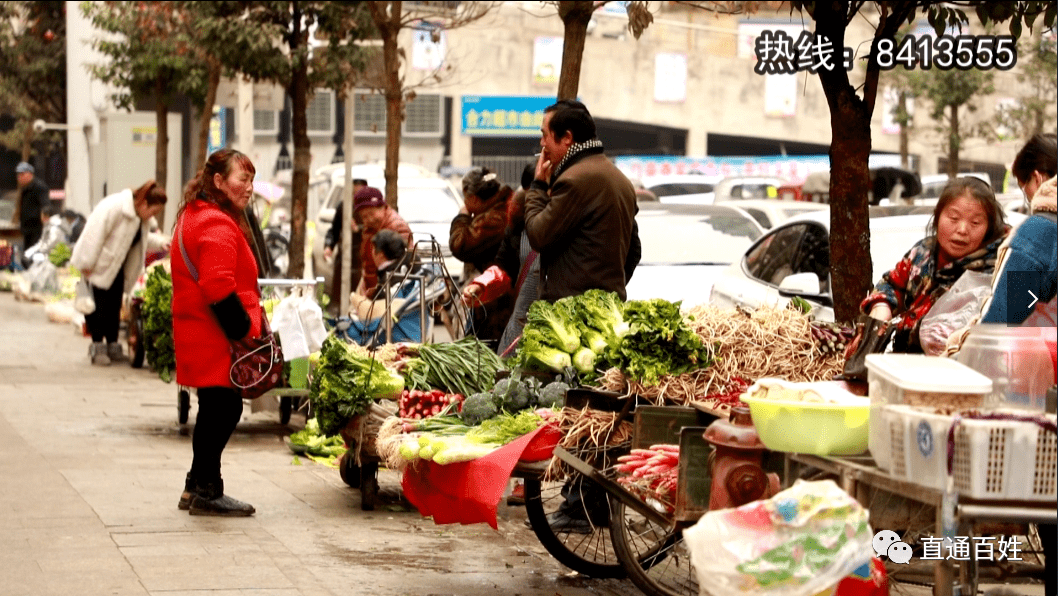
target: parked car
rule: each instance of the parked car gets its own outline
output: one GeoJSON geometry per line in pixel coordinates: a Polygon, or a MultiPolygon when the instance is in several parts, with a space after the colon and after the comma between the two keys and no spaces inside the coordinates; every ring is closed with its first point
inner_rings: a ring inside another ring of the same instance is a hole
{"type": "Polygon", "coordinates": [[[641,204],[636,219],[642,246],[642,258],[627,286],[628,299],[661,298],[672,301],[681,301],[686,308],[708,303],[711,281],[730,264],[736,262],[753,242],[762,236],[763,230],[755,220],[739,210],[724,206],[641,204]]]}
{"type": "MultiPolygon", "coordinates": [[[[754,308],[764,305],[783,305],[795,294],[812,303],[814,315],[821,320],[834,320],[833,301],[830,275],[829,212],[819,211],[794,218],[767,233],[749,248],[743,257],[722,272],[713,283],[710,301],[714,306],[729,307],[742,306],[754,308]]],[[[871,217],[869,224],[871,237],[872,283],[894,267],[912,246],[923,238],[932,213],[917,213],[905,215],[883,215],[895,209],[922,210],[914,207],[893,206],[871,209],[877,216],[871,217]]],[[[1016,224],[1025,218],[1016,214],[1008,217],[1008,223],[1016,224]]]]}
{"type": "Polygon", "coordinates": [[[690,174],[686,175],[664,175],[645,177],[633,182],[636,187],[649,193],[662,203],[687,204],[702,204],[707,205],[713,203],[713,190],[720,177],[697,174],[690,174]]]}
{"type": "Polygon", "coordinates": [[[723,203],[724,206],[744,211],[761,225],[764,230],[773,228],[798,215],[819,211],[828,211],[829,205],[799,201],[770,199],[764,200],[757,199],[723,203]]]}
{"type": "Polygon", "coordinates": [[[778,189],[789,182],[784,178],[772,176],[732,176],[718,181],[714,188],[714,202],[719,203],[729,201],[735,201],[757,199],[773,199],[778,197],[778,189]]]}
{"type": "MultiPolygon", "coordinates": [[[[939,174],[935,175],[921,176],[922,185],[922,189],[918,196],[919,199],[937,199],[948,182],[949,178],[948,174],[939,174]]],[[[977,177],[991,186],[992,183],[990,175],[986,173],[975,172],[973,173],[960,173],[959,177],[968,176],[977,177]]]]}
{"type": "MultiPolygon", "coordinates": [[[[413,233],[413,242],[420,244],[420,249],[426,249],[431,238],[436,239],[448,273],[458,282],[462,277],[463,263],[453,256],[448,246],[449,229],[462,204],[461,195],[450,182],[422,167],[412,164],[400,164],[398,168],[398,211],[408,224],[413,233]]],[[[313,263],[315,275],[324,277],[329,288],[333,273],[333,262],[324,258],[324,238],[332,224],[336,206],[342,201],[345,182],[344,164],[333,164],[319,169],[316,174],[330,177],[329,190],[324,203],[320,206],[316,219],[316,230],[313,242],[313,263]]],[[[353,165],[352,177],[366,180],[369,185],[385,191],[384,165],[379,163],[353,165]]]]}

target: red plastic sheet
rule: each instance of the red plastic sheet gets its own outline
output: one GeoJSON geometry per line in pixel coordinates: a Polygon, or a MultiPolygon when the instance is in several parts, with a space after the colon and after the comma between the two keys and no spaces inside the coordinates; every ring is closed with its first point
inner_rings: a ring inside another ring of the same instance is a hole
{"type": "Polygon", "coordinates": [[[432,516],[436,524],[465,524],[488,523],[493,529],[497,528],[496,516],[498,504],[503,495],[512,471],[519,460],[529,462],[549,459],[561,435],[560,431],[553,424],[543,426],[481,458],[441,466],[431,461],[419,460],[405,470],[402,479],[402,487],[405,495],[424,517],[432,516]]]}

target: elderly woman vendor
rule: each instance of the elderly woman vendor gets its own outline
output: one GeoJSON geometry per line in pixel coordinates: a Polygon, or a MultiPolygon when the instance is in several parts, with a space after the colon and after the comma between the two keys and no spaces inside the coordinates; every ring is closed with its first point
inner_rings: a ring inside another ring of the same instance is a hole
{"type": "Polygon", "coordinates": [[[919,341],[919,328],[921,321],[941,296],[968,270],[992,273],[995,265],[997,249],[1010,229],[1005,223],[1002,209],[989,185],[974,177],[961,177],[950,181],[942,192],[928,227],[928,236],[911,248],[901,261],[878,282],[873,290],[861,304],[861,310],[879,320],[890,320],[896,315],[902,316],[894,335],[894,351],[919,353],[923,351],[919,341]]]}

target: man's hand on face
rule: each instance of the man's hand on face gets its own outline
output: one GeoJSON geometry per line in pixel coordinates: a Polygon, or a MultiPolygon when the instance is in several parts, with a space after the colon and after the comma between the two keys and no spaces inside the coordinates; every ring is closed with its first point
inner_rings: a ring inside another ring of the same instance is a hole
{"type": "Polygon", "coordinates": [[[542,151],[538,158],[535,173],[535,179],[546,182],[550,180],[552,165],[550,161],[546,159],[542,151]]]}

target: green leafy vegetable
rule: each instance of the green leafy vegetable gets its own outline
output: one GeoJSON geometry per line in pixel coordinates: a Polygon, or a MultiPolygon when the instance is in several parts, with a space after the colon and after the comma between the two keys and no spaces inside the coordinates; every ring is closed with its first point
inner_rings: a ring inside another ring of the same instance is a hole
{"type": "Polygon", "coordinates": [[[545,301],[538,300],[531,305],[527,314],[527,321],[522,337],[528,337],[533,334],[538,336],[537,340],[542,344],[551,346],[567,353],[573,353],[580,345],[580,333],[575,320],[574,314],[567,303],[556,303],[552,305],[545,301]]]}
{"type": "Polygon", "coordinates": [[[517,413],[504,413],[484,421],[480,425],[466,433],[467,440],[473,443],[491,443],[506,444],[533,431],[542,424],[543,418],[531,410],[523,410],[517,413]]]}
{"type": "Polygon", "coordinates": [[[338,434],[351,418],[364,412],[375,399],[396,399],[404,389],[403,377],[386,369],[381,362],[352,351],[347,343],[330,334],[323,343],[319,360],[310,389],[310,397],[321,433],[329,437],[338,434]]]}
{"type": "Polygon", "coordinates": [[[419,357],[408,360],[404,373],[409,388],[413,389],[428,390],[434,388],[450,393],[468,396],[474,393],[488,391],[492,388],[496,372],[503,368],[503,363],[489,347],[474,337],[467,337],[454,342],[437,344],[422,344],[417,349],[419,357]]]}
{"type": "Polygon", "coordinates": [[[152,369],[167,383],[172,381],[172,374],[175,369],[175,353],[173,339],[172,300],[173,289],[171,276],[162,265],[151,268],[145,282],[141,312],[143,320],[143,337],[145,356],[152,369]]]}
{"type": "Polygon", "coordinates": [[[62,267],[69,261],[72,255],[72,251],[68,244],[64,242],[59,242],[52,250],[49,255],[49,261],[57,267],[62,267]]]}
{"type": "Polygon", "coordinates": [[[672,303],[660,298],[640,301],[629,301],[625,306],[624,316],[629,325],[629,330],[620,343],[608,349],[603,360],[608,366],[615,366],[628,376],[647,384],[655,384],[661,375],[675,375],[709,366],[712,360],[712,351],[704,345],[698,335],[685,324],[679,309],[680,302],[672,303]]]}

